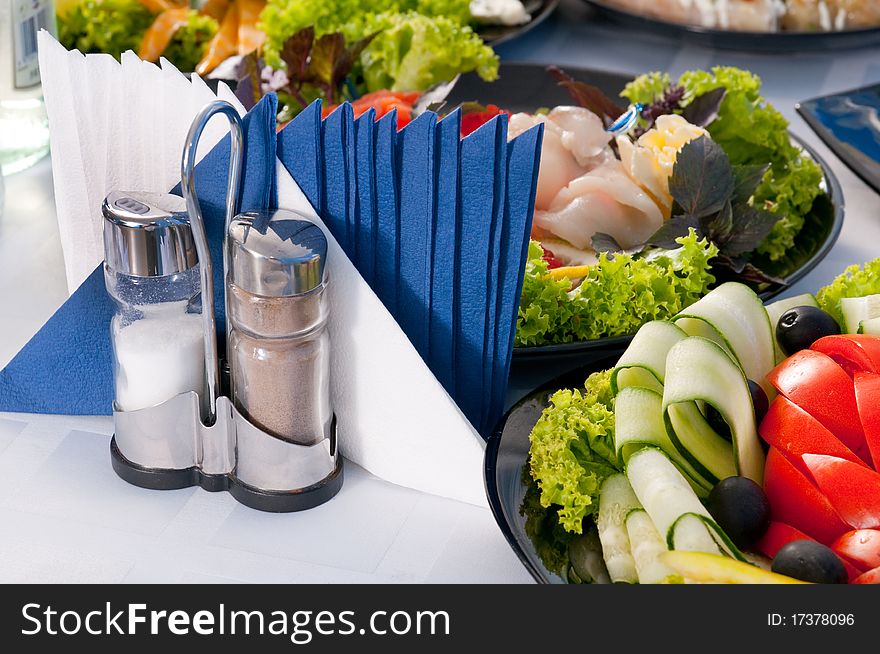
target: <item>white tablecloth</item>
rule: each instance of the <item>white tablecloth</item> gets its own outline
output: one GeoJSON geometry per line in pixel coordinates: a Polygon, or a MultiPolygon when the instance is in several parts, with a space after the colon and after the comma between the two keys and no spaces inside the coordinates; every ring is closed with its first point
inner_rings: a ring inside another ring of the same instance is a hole
{"type": "MultiPolygon", "coordinates": [[[[486,510],[392,486],[350,465],[342,493],[328,504],[303,514],[268,515],[242,507],[226,494],[192,489],[169,492],[146,491],[127,485],[116,477],[109,464],[108,437],[113,429],[109,418],[81,418],[0,414],[0,581],[195,581],[312,582],[421,581],[525,582],[529,579],[486,510]]],[[[565,0],[557,15],[522,39],[498,48],[504,59],[609,69],[633,74],[660,68],[674,73],[723,63],[747,68],[763,76],[766,96],[792,121],[792,128],[829,160],[844,189],[848,214],[841,238],[829,257],[788,293],[812,292],[850,264],[880,256],[880,214],[877,195],[836,159],[793,111],[796,101],[880,81],[880,48],[828,53],[761,55],[703,49],[588,22],[591,13],[577,0],[565,0]]],[[[6,205],[0,223],[0,368],[4,365],[67,297],[52,194],[49,160],[6,180],[6,205]]]]}

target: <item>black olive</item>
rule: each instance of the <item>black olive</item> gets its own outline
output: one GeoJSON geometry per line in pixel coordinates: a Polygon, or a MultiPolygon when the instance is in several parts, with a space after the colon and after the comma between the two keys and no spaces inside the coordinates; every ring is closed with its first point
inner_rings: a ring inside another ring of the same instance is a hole
{"type": "Polygon", "coordinates": [[[755,414],[756,424],[760,424],[766,415],[769,409],[769,403],[767,395],[761,386],[752,380],[748,380],[748,384],[752,399],[755,414]]]}
{"type": "Polygon", "coordinates": [[[778,322],[775,329],[776,339],[780,347],[788,357],[798,351],[809,348],[815,341],[822,337],[841,333],[840,327],[832,316],[816,307],[810,306],[797,306],[783,313],[778,322]]]}
{"type": "Polygon", "coordinates": [[[848,582],[848,574],[842,562],[832,550],[823,544],[809,540],[797,540],[787,544],[778,551],[772,563],[771,571],[807,582],[831,584],[843,584],[848,582]]]}
{"type": "Polygon", "coordinates": [[[739,476],[732,476],[721,481],[712,490],[707,501],[707,507],[711,515],[722,529],[740,549],[746,549],[750,547],[762,537],[768,528],[770,520],[770,506],[766,495],[761,487],[751,479],[739,476]]]}
{"type": "Polygon", "coordinates": [[[718,435],[731,442],[732,438],[729,426],[720,413],[712,405],[706,404],[705,411],[705,416],[708,424],[718,435]]]}

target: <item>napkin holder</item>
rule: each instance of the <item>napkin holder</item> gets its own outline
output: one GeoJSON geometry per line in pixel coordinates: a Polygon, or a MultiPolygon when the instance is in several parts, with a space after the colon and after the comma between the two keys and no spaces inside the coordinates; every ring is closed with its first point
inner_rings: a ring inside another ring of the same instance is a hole
{"type": "Polygon", "coordinates": [[[158,405],[131,411],[121,411],[114,405],[114,433],[110,445],[112,467],[119,477],[136,486],[157,490],[178,489],[197,485],[210,492],[227,491],[239,502],[255,509],[272,512],[290,512],[308,509],[324,503],[336,495],[343,484],[343,460],[338,453],[335,415],[326,435],[312,445],[299,444],[261,430],[241,414],[222,390],[230,386],[220,378],[221,363],[217,353],[216,322],[214,315],[212,269],[203,221],[196,194],[194,177],[195,157],[199,136],[210,118],[217,113],[226,114],[231,126],[231,150],[226,210],[226,229],[236,212],[242,159],[242,124],[236,111],[225,101],[209,103],[198,115],[190,129],[182,167],[182,186],[200,263],[202,307],[204,326],[207,401],[208,411],[204,420],[199,394],[192,391],[180,394],[158,405]]]}

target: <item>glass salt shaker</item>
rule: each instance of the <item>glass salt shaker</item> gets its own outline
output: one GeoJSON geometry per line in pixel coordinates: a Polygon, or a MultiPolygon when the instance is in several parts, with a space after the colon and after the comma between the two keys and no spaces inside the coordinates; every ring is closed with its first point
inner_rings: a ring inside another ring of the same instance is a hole
{"type": "Polygon", "coordinates": [[[231,371],[231,397],[238,410],[257,427],[273,435],[300,445],[311,445],[331,436],[332,412],[329,394],[329,336],[326,329],[328,316],[326,259],[328,242],[319,227],[304,217],[291,211],[279,210],[275,212],[251,212],[240,214],[231,222],[227,235],[227,300],[228,328],[227,357],[231,371]]]}
{"type": "Polygon", "coordinates": [[[204,402],[205,395],[204,329],[201,317],[199,264],[184,200],[178,196],[138,192],[112,192],[105,198],[102,208],[104,218],[105,282],[107,290],[116,305],[111,324],[111,336],[115,390],[115,411],[132,411],[158,405],[188,391],[196,391],[204,402]]]}

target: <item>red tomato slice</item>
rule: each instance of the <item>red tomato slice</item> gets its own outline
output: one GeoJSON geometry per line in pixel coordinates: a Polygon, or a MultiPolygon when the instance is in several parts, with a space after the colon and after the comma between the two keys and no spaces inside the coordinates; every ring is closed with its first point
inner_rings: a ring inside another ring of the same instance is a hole
{"type": "Polygon", "coordinates": [[[840,537],[831,545],[831,549],[841,557],[864,572],[876,568],[880,567],[880,531],[872,529],[862,529],[848,532],[840,537]]]}
{"type": "Polygon", "coordinates": [[[880,527],[880,474],[868,468],[837,457],[814,454],[804,454],[803,459],[817,485],[843,520],[856,529],[868,529],[880,527]]]}
{"type": "Polygon", "coordinates": [[[836,362],[852,377],[856,371],[863,371],[880,373],[880,337],[861,334],[843,334],[823,337],[814,342],[810,349],[826,354],[836,362]]]}
{"type": "Polygon", "coordinates": [[[783,396],[776,396],[759,428],[760,435],[767,443],[781,451],[804,475],[809,473],[801,458],[803,454],[827,454],[864,465],[860,458],[848,448],[819,422],[804,410],[783,396]]]}
{"type": "Polygon", "coordinates": [[[865,438],[874,469],[880,471],[880,375],[863,372],[856,372],[854,379],[854,386],[859,415],[864,430],[865,438]]]}
{"type": "Polygon", "coordinates": [[[852,379],[835,361],[825,354],[812,350],[801,350],[782,362],[767,375],[767,379],[780,393],[799,406],[816,419],[854,452],[861,451],[865,442],[861,424],[858,415],[852,379]]]}
{"type": "Polygon", "coordinates": [[[800,472],[777,448],[771,447],[766,460],[764,476],[764,489],[771,506],[771,519],[791,526],[827,545],[850,529],[836,512],[828,500],[805,475],[800,472]]]}
{"type": "Polygon", "coordinates": [[[852,581],[853,584],[880,584],[880,567],[878,567],[861,575],[852,581]]]}

